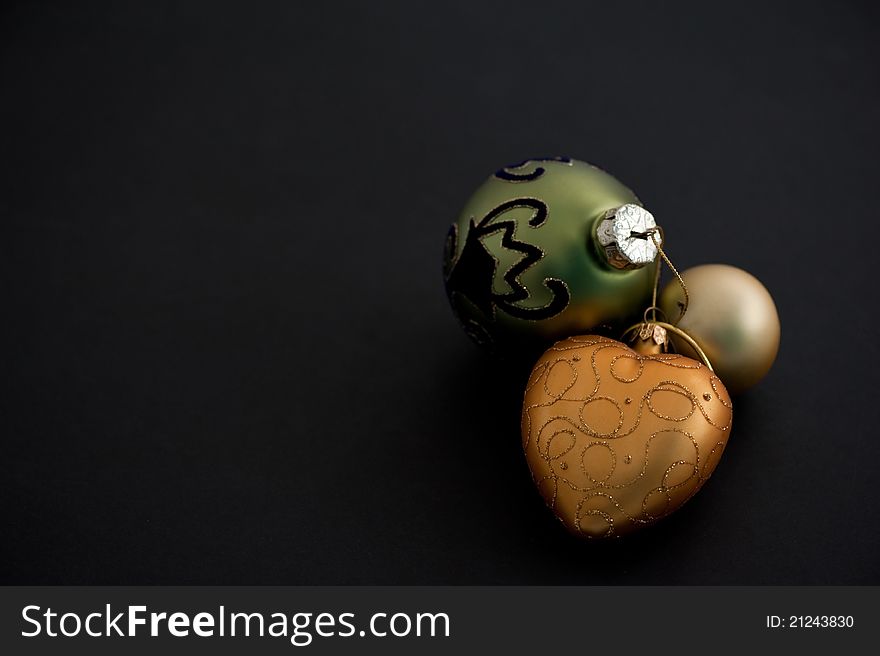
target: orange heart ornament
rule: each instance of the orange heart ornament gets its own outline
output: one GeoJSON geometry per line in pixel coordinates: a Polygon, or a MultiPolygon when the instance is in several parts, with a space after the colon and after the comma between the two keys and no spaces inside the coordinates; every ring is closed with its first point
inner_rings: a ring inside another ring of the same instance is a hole
{"type": "Polygon", "coordinates": [[[732,403],[725,387],[708,365],[681,355],[661,353],[640,353],[620,342],[599,336],[588,335],[566,338],[547,350],[533,368],[526,388],[522,416],[523,449],[535,483],[549,507],[570,531],[584,538],[604,538],[620,536],[649,525],[677,510],[701,488],[717,465],[727,443],[732,423],[732,403]]]}

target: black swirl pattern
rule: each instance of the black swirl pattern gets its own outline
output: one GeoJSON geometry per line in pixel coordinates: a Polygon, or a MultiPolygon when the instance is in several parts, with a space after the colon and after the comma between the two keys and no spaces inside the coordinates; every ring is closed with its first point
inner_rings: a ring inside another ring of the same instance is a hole
{"type": "Polygon", "coordinates": [[[545,173],[546,169],[538,164],[542,162],[557,162],[568,165],[572,165],[572,158],[561,156],[554,157],[549,157],[531,158],[503,167],[496,171],[494,175],[496,178],[510,182],[526,182],[534,180],[540,177],[545,173]],[[532,166],[535,166],[532,170],[527,170],[532,166]]]}
{"type": "Polygon", "coordinates": [[[447,291],[455,306],[457,296],[463,296],[493,321],[497,308],[518,319],[537,320],[552,317],[566,308],[570,300],[570,293],[564,281],[554,278],[545,278],[543,284],[552,294],[550,302],[542,307],[533,308],[523,307],[518,304],[530,297],[530,292],[520,279],[521,275],[541,259],[544,254],[538,247],[516,238],[517,219],[498,219],[512,210],[525,207],[533,211],[527,223],[534,228],[540,227],[548,219],[548,208],[544,202],[536,198],[522,197],[505,202],[493,209],[478,222],[471,218],[464,245],[458,258],[452,262],[458,237],[457,230],[451,229],[447,238],[446,283],[447,291]],[[522,254],[521,258],[505,272],[503,278],[510,287],[510,292],[498,293],[493,290],[497,261],[482,243],[483,238],[497,232],[502,232],[502,248],[522,254]]]}

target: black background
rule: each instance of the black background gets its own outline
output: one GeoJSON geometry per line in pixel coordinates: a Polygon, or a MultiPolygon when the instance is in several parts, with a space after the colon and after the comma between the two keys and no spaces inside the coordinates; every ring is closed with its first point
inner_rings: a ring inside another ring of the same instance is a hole
{"type": "Polygon", "coordinates": [[[36,3],[6,6],[0,15],[2,355],[1,568],[3,583],[222,584],[660,583],[827,584],[880,583],[880,447],[877,427],[877,183],[880,172],[880,19],[868,3],[360,3],[36,3]],[[732,441],[712,480],[685,508],[653,529],[612,544],[582,544],[565,534],[533,489],[517,435],[524,368],[493,363],[468,342],[447,308],[439,267],[445,231],[474,187],[500,164],[544,154],[565,154],[595,162],[634,188],[665,228],[671,257],[682,267],[719,260],[748,269],[769,286],[784,324],[780,357],[766,381],[736,400],[732,441]]]}

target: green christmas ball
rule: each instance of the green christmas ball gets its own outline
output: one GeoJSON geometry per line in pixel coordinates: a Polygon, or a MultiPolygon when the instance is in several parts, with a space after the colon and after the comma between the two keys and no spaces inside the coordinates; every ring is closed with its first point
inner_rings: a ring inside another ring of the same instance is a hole
{"type": "Polygon", "coordinates": [[[590,164],[564,157],[530,159],[499,169],[475,191],[448,232],[443,272],[450,304],[464,329],[476,342],[502,354],[524,346],[540,347],[561,338],[603,328],[618,329],[639,318],[650,301],[655,263],[656,248],[647,229],[656,225],[635,194],[611,175],[590,164]]]}

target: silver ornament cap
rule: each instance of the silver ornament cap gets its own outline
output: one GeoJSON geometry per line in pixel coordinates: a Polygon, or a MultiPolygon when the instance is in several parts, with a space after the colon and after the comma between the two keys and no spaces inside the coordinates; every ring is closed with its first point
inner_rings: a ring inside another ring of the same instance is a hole
{"type": "Polygon", "coordinates": [[[634,204],[626,204],[607,211],[597,225],[597,240],[603,249],[608,263],[613,267],[619,269],[636,269],[653,262],[657,256],[657,244],[662,244],[662,239],[652,214],[641,206],[634,204]]]}

